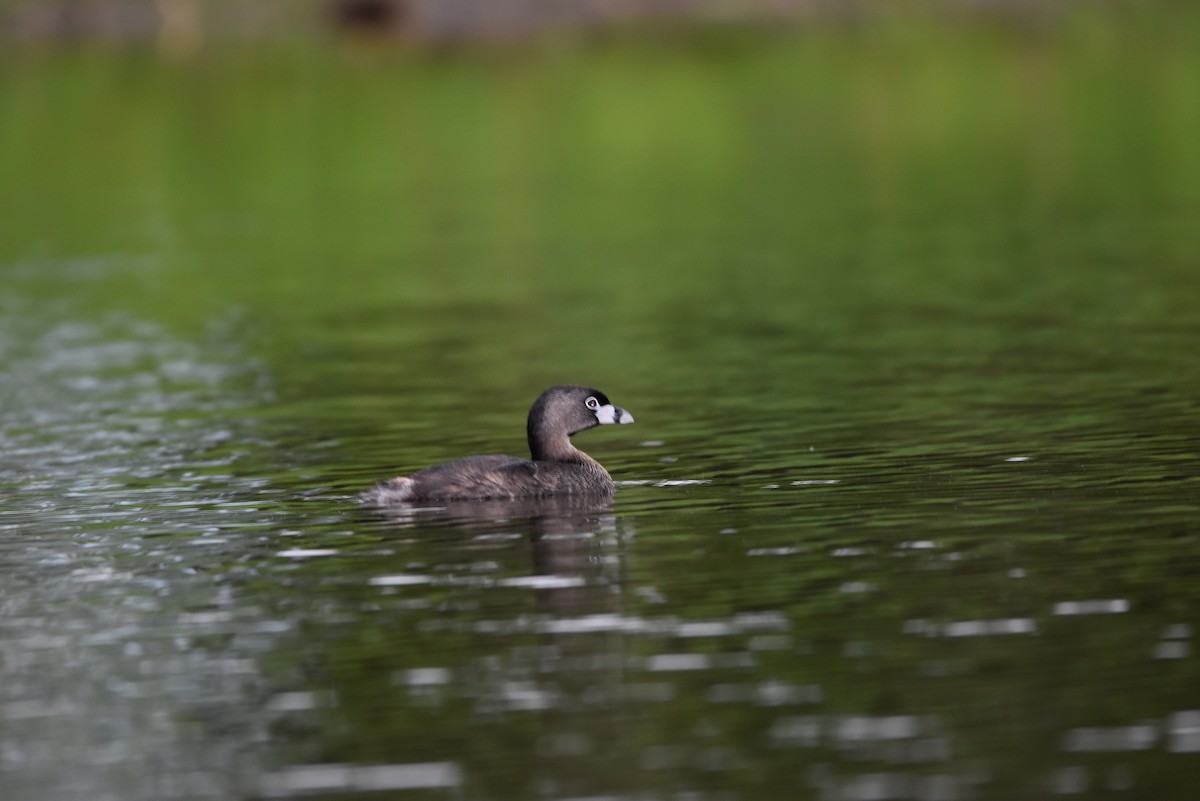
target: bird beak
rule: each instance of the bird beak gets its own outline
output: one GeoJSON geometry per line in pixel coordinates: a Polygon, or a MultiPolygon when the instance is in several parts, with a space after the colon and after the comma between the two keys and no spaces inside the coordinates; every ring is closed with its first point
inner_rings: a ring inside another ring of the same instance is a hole
{"type": "Polygon", "coordinates": [[[634,422],[634,418],[631,414],[624,410],[611,404],[606,404],[595,410],[595,416],[600,424],[629,424],[634,422]]]}

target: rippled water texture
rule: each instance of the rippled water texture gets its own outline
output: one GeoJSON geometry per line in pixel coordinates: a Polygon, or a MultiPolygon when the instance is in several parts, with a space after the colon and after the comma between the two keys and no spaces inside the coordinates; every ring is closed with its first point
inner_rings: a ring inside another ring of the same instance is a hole
{"type": "Polygon", "coordinates": [[[536,48],[527,53],[229,52],[169,66],[132,53],[8,54],[0,78],[0,219],[0,733],[0,795],[6,801],[448,798],[505,799],[1194,799],[1200,791],[1200,482],[1197,469],[1200,330],[1195,14],[1152,15],[1060,22],[1044,31],[942,26],[536,48]],[[638,420],[576,437],[618,480],[615,500],[444,504],[380,511],[359,508],[353,495],[375,480],[469,453],[523,453],[525,411],[547,384],[594,383],[638,420]]]}

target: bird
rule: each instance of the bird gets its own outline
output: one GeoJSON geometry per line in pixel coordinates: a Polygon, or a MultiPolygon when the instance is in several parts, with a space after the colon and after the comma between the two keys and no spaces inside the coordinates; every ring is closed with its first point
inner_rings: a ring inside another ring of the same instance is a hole
{"type": "Polygon", "coordinates": [[[383,480],[358,495],[361,502],[371,506],[387,506],[434,500],[518,499],[567,495],[586,496],[612,496],[616,491],[610,475],[599,462],[574,446],[571,440],[573,435],[599,425],[633,423],[635,418],[629,412],[615,405],[599,389],[577,385],[557,385],[544,390],[533,404],[528,415],[526,430],[531,459],[505,455],[473,455],[431,466],[408,475],[383,480]]]}

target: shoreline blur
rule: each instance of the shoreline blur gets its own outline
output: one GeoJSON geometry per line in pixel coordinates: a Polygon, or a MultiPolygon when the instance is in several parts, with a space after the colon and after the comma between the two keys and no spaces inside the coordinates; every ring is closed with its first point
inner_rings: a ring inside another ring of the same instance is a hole
{"type": "Polygon", "coordinates": [[[651,31],[662,34],[717,28],[791,30],[812,26],[855,26],[904,17],[929,17],[948,22],[996,24],[1019,29],[1042,30],[1085,8],[1101,14],[1183,7],[1172,0],[1138,3],[1115,0],[1103,3],[1068,2],[1049,4],[1017,0],[927,0],[899,3],[870,0],[596,0],[562,3],[545,0],[275,0],[247,3],[230,0],[45,0],[41,2],[14,2],[0,8],[0,45],[96,43],[136,46],[151,44],[166,55],[189,55],[207,44],[309,39],[335,34],[397,46],[521,42],[546,36],[568,36],[651,31]]]}

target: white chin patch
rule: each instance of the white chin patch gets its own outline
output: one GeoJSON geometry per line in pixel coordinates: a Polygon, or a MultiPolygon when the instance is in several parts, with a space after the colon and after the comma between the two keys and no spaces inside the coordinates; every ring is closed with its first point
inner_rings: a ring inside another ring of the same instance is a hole
{"type": "Polygon", "coordinates": [[[605,404],[594,411],[595,416],[600,424],[626,424],[633,423],[634,419],[632,415],[624,410],[611,404],[605,404]]]}

